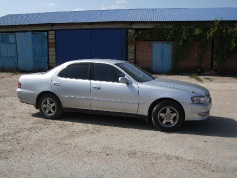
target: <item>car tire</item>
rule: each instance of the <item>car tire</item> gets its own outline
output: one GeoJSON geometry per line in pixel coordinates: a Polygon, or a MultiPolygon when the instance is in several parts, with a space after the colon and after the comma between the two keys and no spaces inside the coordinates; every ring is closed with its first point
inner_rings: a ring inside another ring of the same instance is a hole
{"type": "Polygon", "coordinates": [[[162,131],[174,131],[176,130],[183,124],[184,120],[184,115],[183,108],[177,103],[176,102],[167,100],[168,101],[163,101],[158,103],[154,108],[152,112],[152,119],[153,125],[157,128],[162,131]]]}
{"type": "Polygon", "coordinates": [[[55,95],[51,94],[46,94],[42,96],[39,101],[39,107],[40,111],[45,118],[50,119],[57,119],[61,116],[63,112],[61,103],[57,97],[55,95]]]}

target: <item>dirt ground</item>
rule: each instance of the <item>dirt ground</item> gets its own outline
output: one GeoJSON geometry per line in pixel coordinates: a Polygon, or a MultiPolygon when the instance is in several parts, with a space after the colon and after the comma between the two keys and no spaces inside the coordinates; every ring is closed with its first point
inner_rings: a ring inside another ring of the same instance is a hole
{"type": "Polygon", "coordinates": [[[202,77],[204,81],[199,82],[186,76],[162,76],[164,77],[197,83],[209,89],[213,100],[213,107],[211,111],[211,117],[205,121],[191,122],[186,122],[184,126],[178,131],[173,133],[166,133],[158,131],[151,125],[142,120],[130,118],[124,118],[74,113],[67,113],[59,120],[49,120],[42,118],[39,112],[32,106],[20,103],[16,96],[15,92],[20,74],[4,73],[0,73],[0,177],[119,177],[180,177],[184,178],[197,177],[237,177],[237,79],[229,77],[202,77]]]}

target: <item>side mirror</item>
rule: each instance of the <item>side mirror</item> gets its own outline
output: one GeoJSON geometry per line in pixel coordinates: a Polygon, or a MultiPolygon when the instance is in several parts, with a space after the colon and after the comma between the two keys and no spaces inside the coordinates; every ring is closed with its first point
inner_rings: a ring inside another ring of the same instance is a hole
{"type": "Polygon", "coordinates": [[[124,77],[119,77],[119,83],[130,84],[131,82],[128,78],[124,77]]]}

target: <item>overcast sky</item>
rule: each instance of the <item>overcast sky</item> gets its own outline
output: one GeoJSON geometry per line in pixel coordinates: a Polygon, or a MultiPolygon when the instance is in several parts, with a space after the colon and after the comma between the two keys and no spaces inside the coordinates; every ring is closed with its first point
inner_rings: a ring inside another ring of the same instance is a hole
{"type": "Polygon", "coordinates": [[[26,13],[45,12],[66,11],[85,10],[94,10],[117,9],[124,9],[147,8],[194,8],[217,7],[237,7],[237,0],[0,0],[0,17],[9,14],[19,14],[26,13]]]}

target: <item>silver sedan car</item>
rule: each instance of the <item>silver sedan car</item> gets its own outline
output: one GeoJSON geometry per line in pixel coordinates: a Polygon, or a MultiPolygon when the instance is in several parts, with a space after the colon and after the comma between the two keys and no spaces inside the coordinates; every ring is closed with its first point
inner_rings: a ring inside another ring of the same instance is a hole
{"type": "Polygon", "coordinates": [[[78,110],[82,112],[109,114],[115,114],[119,116],[129,116],[143,118],[147,121],[151,120],[158,129],[164,131],[170,131],[177,130],[185,121],[192,120],[202,120],[207,119],[212,105],[210,94],[208,90],[198,85],[179,81],[159,78],[153,76],[126,61],[94,59],[88,60],[86,59],[67,62],[45,73],[30,74],[21,76],[18,83],[17,96],[21,102],[33,105],[39,110],[45,118],[52,119],[56,119],[60,117],[64,111],[71,111],[78,110]]]}

